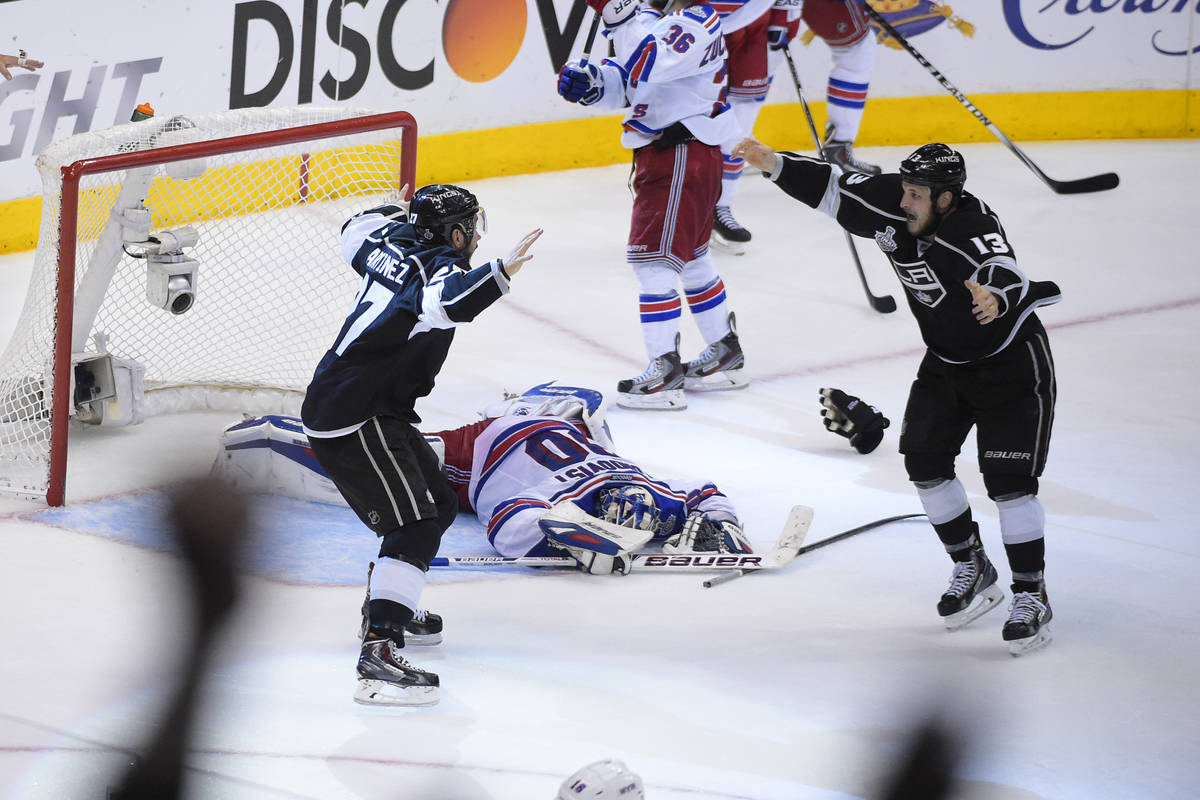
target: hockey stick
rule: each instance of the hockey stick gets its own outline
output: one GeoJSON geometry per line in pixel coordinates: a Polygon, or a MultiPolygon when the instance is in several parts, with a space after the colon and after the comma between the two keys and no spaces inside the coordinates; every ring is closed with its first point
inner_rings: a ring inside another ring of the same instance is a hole
{"type": "MultiPolygon", "coordinates": [[[[783,566],[795,558],[811,523],[813,510],[805,506],[795,506],[791,510],[777,541],[765,554],[717,554],[693,553],[675,555],[657,552],[641,552],[633,554],[633,572],[680,572],[775,569],[783,566]]],[[[436,557],[430,562],[430,567],[453,567],[474,566],[479,567],[524,566],[576,569],[579,563],[571,557],[544,556],[540,557],[459,556],[455,557],[436,557]]]]}
{"type": "Polygon", "coordinates": [[[1119,185],[1119,177],[1116,173],[1110,172],[1074,180],[1060,181],[1049,177],[960,91],[944,76],[891,25],[870,3],[862,3],[863,8],[884,30],[937,79],[939,83],[963,105],[994,135],[1032,171],[1056,193],[1067,194],[1096,192],[1112,189],[1119,185]]]}
{"type": "Polygon", "coordinates": [[[585,65],[589,62],[592,50],[599,28],[601,20],[601,13],[596,12],[586,38],[581,59],[581,66],[585,65]]]}
{"type": "MultiPolygon", "coordinates": [[[[809,545],[797,548],[796,556],[801,555],[856,535],[893,522],[925,516],[923,513],[912,513],[879,519],[834,535],[809,545]]],[[[725,583],[747,574],[758,571],[754,568],[740,568],[729,572],[724,572],[703,582],[704,589],[725,583]]]]}
{"type": "MultiPolygon", "coordinates": [[[[871,292],[852,236],[848,231],[844,231],[846,241],[848,246],[864,291],[872,308],[879,313],[893,313],[897,307],[896,302],[891,295],[876,296],[871,292]]],[[[787,60],[800,103],[805,114],[810,131],[821,159],[827,161],[822,143],[816,129],[811,112],[803,94],[802,85],[789,48],[785,47],[783,51],[787,60]]]]}

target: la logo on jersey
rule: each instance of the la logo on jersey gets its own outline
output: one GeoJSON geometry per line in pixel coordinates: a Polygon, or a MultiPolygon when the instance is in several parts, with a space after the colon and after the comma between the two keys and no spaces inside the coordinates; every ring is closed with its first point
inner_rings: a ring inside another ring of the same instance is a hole
{"type": "Polygon", "coordinates": [[[917,301],[931,308],[935,307],[946,297],[946,291],[938,278],[923,261],[912,264],[904,264],[892,261],[894,268],[903,285],[917,301]]]}

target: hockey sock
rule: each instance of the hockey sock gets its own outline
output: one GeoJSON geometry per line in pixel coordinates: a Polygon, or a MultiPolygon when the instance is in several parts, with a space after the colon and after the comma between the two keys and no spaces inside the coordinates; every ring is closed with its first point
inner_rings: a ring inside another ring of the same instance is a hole
{"type": "Polygon", "coordinates": [[[723,282],[719,276],[710,282],[696,289],[685,289],[689,309],[698,328],[706,343],[710,344],[718,341],[730,332],[726,296],[723,282]]]}
{"type": "Polygon", "coordinates": [[[864,110],[869,84],[836,79],[831,75],[827,87],[827,110],[829,122],[832,128],[833,134],[830,138],[839,141],[853,142],[857,136],[864,110]]]}
{"type": "Polygon", "coordinates": [[[856,139],[864,111],[869,88],[870,77],[874,67],[876,48],[875,37],[868,35],[851,45],[831,48],[834,65],[830,72],[827,87],[827,115],[836,140],[852,142],[856,139]]]}
{"type": "Polygon", "coordinates": [[[1037,584],[1045,565],[1044,557],[1045,547],[1045,541],[1043,537],[1037,539],[1016,544],[1005,543],[1005,549],[1015,583],[1021,583],[1020,575],[1034,575],[1039,576],[1029,583],[1037,584]]]}
{"type": "Polygon", "coordinates": [[[648,356],[652,359],[665,353],[675,350],[682,305],[680,297],[676,291],[663,294],[639,294],[640,319],[643,338],[648,356]]]}
{"type": "Polygon", "coordinates": [[[731,208],[736,199],[738,185],[744,166],[744,160],[730,155],[723,152],[723,172],[721,186],[721,193],[717,205],[731,208]]]}

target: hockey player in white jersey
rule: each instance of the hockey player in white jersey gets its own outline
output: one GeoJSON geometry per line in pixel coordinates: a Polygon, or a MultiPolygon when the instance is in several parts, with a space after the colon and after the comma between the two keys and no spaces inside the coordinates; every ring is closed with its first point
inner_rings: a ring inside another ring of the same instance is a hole
{"type": "Polygon", "coordinates": [[[614,453],[602,415],[602,396],[593,390],[543,384],[487,410],[493,417],[452,430],[426,435],[444,447],[447,476],[459,499],[460,510],[473,510],[487,525],[487,539],[501,555],[510,557],[556,555],[564,549],[592,574],[631,571],[630,551],[650,540],[659,541],[666,553],[720,552],[751,553],[731,501],[711,482],[682,479],[664,480],[651,475],[635,463],[614,453]],[[591,543],[561,536],[544,521],[566,502],[601,520],[644,532],[614,554],[611,542],[591,543]]]}
{"type": "Polygon", "coordinates": [[[699,391],[745,387],[744,359],[723,284],[708,249],[722,173],[721,143],[736,137],[739,129],[726,101],[726,56],[720,16],[710,3],[682,0],[651,0],[643,9],[633,0],[586,0],[602,16],[606,34],[612,41],[616,56],[601,63],[568,62],[559,74],[558,91],[566,100],[600,108],[626,109],[621,143],[634,152],[634,202],[626,258],[638,278],[640,319],[649,365],[641,375],[618,382],[618,404],[626,407],[675,410],[687,407],[683,389],[699,391]],[[679,352],[679,326],[683,303],[679,286],[707,347],[696,358],[683,364],[679,352]]]}
{"type": "MultiPolygon", "coordinates": [[[[754,20],[738,18],[748,7],[734,2],[713,3],[723,15],[729,63],[729,102],[744,135],[750,137],[772,82],[785,57],[785,50],[798,33],[801,21],[829,46],[832,60],[826,91],[827,124],[822,148],[826,157],[845,171],[877,176],[881,168],[855,158],[852,146],[861,124],[876,54],[876,43],[859,0],[773,0],[773,6],[754,20]]],[[[733,153],[737,141],[723,143],[724,170],[721,195],[714,213],[713,244],[737,256],[745,253],[753,235],[732,213],[744,162],[733,153]]]]}

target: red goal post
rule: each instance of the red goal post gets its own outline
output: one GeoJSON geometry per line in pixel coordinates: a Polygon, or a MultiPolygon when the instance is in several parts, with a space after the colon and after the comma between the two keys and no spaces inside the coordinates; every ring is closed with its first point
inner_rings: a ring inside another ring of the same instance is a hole
{"type": "Polygon", "coordinates": [[[89,427],[73,417],[100,424],[128,424],[130,411],[108,403],[108,416],[89,413],[103,403],[103,391],[90,396],[79,384],[93,379],[78,366],[109,358],[113,363],[134,365],[139,400],[146,413],[207,407],[296,413],[312,370],[341,324],[359,280],[342,258],[338,232],[352,212],[395,198],[404,184],[415,189],[417,123],[407,112],[374,113],[363,108],[244,109],[157,118],[76,135],[50,145],[37,161],[44,182],[42,222],[32,278],[15,332],[0,358],[0,491],[44,496],[49,505],[61,505],[65,497],[68,430],[89,427]],[[81,406],[81,397],[101,396],[101,401],[81,406]]]}

